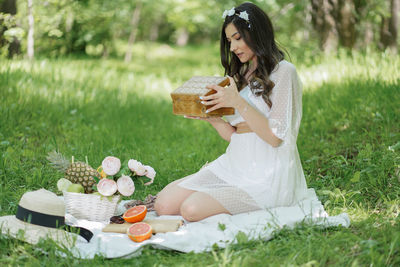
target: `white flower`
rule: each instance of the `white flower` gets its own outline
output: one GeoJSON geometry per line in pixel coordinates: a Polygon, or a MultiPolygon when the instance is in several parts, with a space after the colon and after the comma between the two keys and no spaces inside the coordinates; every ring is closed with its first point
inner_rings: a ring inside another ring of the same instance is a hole
{"type": "Polygon", "coordinates": [[[225,19],[227,15],[228,11],[229,10],[225,10],[223,13],[222,18],[225,19]]]}
{"type": "Polygon", "coordinates": [[[121,163],[119,159],[115,157],[111,156],[107,156],[102,162],[102,167],[104,172],[108,175],[112,176],[118,173],[120,169],[121,165],[121,163]]]}
{"type": "Polygon", "coordinates": [[[245,11],[241,12],[240,11],[239,17],[247,21],[248,23],[249,21],[249,17],[247,12],[245,11]]]}
{"type": "Polygon", "coordinates": [[[131,171],[134,172],[136,167],[139,162],[133,159],[130,159],[128,162],[128,166],[131,171]]]}
{"type": "Polygon", "coordinates": [[[143,185],[148,185],[152,184],[156,175],[155,169],[150,166],[146,166],[148,165],[144,166],[144,167],[146,170],[146,177],[150,178],[152,180],[148,182],[143,185]]]}
{"type": "Polygon", "coordinates": [[[222,18],[224,18],[225,20],[226,16],[231,16],[235,14],[235,8],[233,7],[229,10],[225,10],[223,13],[222,18]]]}
{"type": "Polygon", "coordinates": [[[114,194],[117,190],[117,184],[114,180],[105,178],[102,178],[97,185],[97,189],[100,194],[104,196],[110,196],[114,194]]]}
{"type": "Polygon", "coordinates": [[[131,158],[128,162],[128,165],[129,169],[137,175],[142,176],[146,174],[146,170],[142,163],[136,160],[132,159],[131,158]]]}
{"type": "Polygon", "coordinates": [[[131,177],[123,175],[117,181],[117,187],[119,192],[124,196],[130,196],[134,193],[135,189],[135,186],[133,181],[131,178],[131,177]]]}

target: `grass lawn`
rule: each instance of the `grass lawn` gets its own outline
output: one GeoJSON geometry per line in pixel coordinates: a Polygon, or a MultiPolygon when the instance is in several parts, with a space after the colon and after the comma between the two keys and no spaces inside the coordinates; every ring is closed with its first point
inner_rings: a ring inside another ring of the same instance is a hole
{"type": "MultiPolygon", "coordinates": [[[[347,211],[352,221],[350,228],[337,227],[328,229],[302,226],[293,230],[283,229],[270,241],[253,241],[245,242],[241,239],[227,248],[200,254],[182,253],[145,248],[139,258],[106,260],[100,256],[91,261],[57,257],[55,248],[49,242],[43,242],[40,248],[18,241],[0,236],[0,265],[35,265],[57,266],[61,265],[162,266],[391,266],[400,265],[400,130],[400,57],[387,54],[349,55],[344,53],[335,57],[327,58],[316,65],[305,65],[293,58],[303,82],[303,118],[298,141],[299,150],[308,185],[316,190],[328,213],[334,215],[347,211]]],[[[44,188],[56,192],[56,181],[63,176],[49,166],[45,155],[56,148],[66,156],[82,160],[87,156],[90,164],[96,168],[105,156],[113,155],[123,159],[134,158],[154,167],[158,174],[153,185],[146,187],[142,184],[148,180],[137,180],[134,198],[142,199],[149,193],[156,194],[169,182],[197,171],[205,162],[213,160],[225,151],[227,144],[207,123],[174,116],[169,94],[185,80],[194,75],[223,75],[216,46],[173,48],[164,45],[136,44],[132,64],[113,59],[103,60],[74,58],[52,59],[39,59],[32,63],[22,60],[0,61],[0,216],[14,214],[19,200],[24,192],[44,188]]]]}

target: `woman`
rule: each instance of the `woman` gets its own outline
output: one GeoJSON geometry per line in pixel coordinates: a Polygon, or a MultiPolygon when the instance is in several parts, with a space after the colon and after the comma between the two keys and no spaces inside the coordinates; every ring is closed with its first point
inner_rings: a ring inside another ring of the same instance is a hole
{"type": "MultiPolygon", "coordinates": [[[[209,107],[208,112],[223,107],[235,107],[235,115],[225,117],[226,121],[221,118],[203,118],[214,127],[222,138],[230,142],[225,153],[196,173],[170,183],[158,194],[155,206],[156,212],[160,215],[180,215],[189,221],[198,221],[210,216],[222,213],[234,214],[273,207],[293,205],[305,196],[307,188],[297,148],[296,141],[302,113],[301,86],[295,67],[284,59],[284,53],[276,46],[272,24],[267,15],[254,4],[245,3],[222,14],[225,19],[221,34],[221,62],[230,80],[230,86],[223,88],[212,84],[208,88],[215,89],[217,93],[202,98],[202,103],[209,107]]],[[[189,117],[196,120],[201,118],[189,117]]]]}

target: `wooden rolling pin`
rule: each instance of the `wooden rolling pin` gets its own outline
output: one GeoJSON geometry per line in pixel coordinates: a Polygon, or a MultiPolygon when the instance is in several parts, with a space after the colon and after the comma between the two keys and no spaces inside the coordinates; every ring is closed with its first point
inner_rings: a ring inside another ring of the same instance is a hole
{"type": "MultiPolygon", "coordinates": [[[[154,233],[161,233],[172,232],[177,231],[180,226],[184,224],[182,220],[143,220],[143,222],[150,224],[154,233]]],[[[102,230],[104,232],[122,233],[126,233],[128,228],[133,224],[131,223],[125,222],[122,224],[109,224],[105,226],[102,230]]]]}

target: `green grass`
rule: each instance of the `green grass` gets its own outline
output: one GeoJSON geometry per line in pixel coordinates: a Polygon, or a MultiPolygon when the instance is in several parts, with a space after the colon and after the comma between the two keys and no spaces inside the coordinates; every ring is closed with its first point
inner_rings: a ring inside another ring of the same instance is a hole
{"type": "MultiPolygon", "coordinates": [[[[295,230],[283,229],[269,241],[244,241],[210,253],[189,254],[145,248],[141,256],[133,259],[117,259],[109,260],[99,257],[90,261],[57,257],[55,248],[48,242],[43,242],[40,248],[0,236],[0,265],[84,265],[184,266],[400,266],[400,227],[399,223],[400,197],[400,57],[387,54],[341,54],[324,60],[317,65],[303,65],[292,55],[303,81],[303,119],[298,141],[298,145],[308,185],[314,188],[329,214],[334,215],[347,211],[353,221],[349,228],[336,227],[327,229],[299,225],[295,230]]],[[[32,63],[22,60],[2,61],[0,67],[0,154],[0,215],[14,214],[21,195],[26,191],[43,187],[56,193],[56,182],[62,175],[50,167],[45,158],[49,151],[57,149],[65,155],[82,160],[87,156],[91,166],[98,166],[106,155],[115,155],[122,159],[135,158],[155,168],[158,174],[153,185],[145,187],[142,180],[136,182],[135,198],[144,198],[148,193],[155,194],[171,181],[197,171],[205,162],[213,160],[225,151],[227,145],[208,124],[200,121],[188,120],[173,115],[169,93],[192,75],[222,75],[217,46],[177,48],[150,44],[137,44],[135,48],[133,63],[127,64],[115,59],[105,60],[83,59],[39,59],[32,63]]]]}

